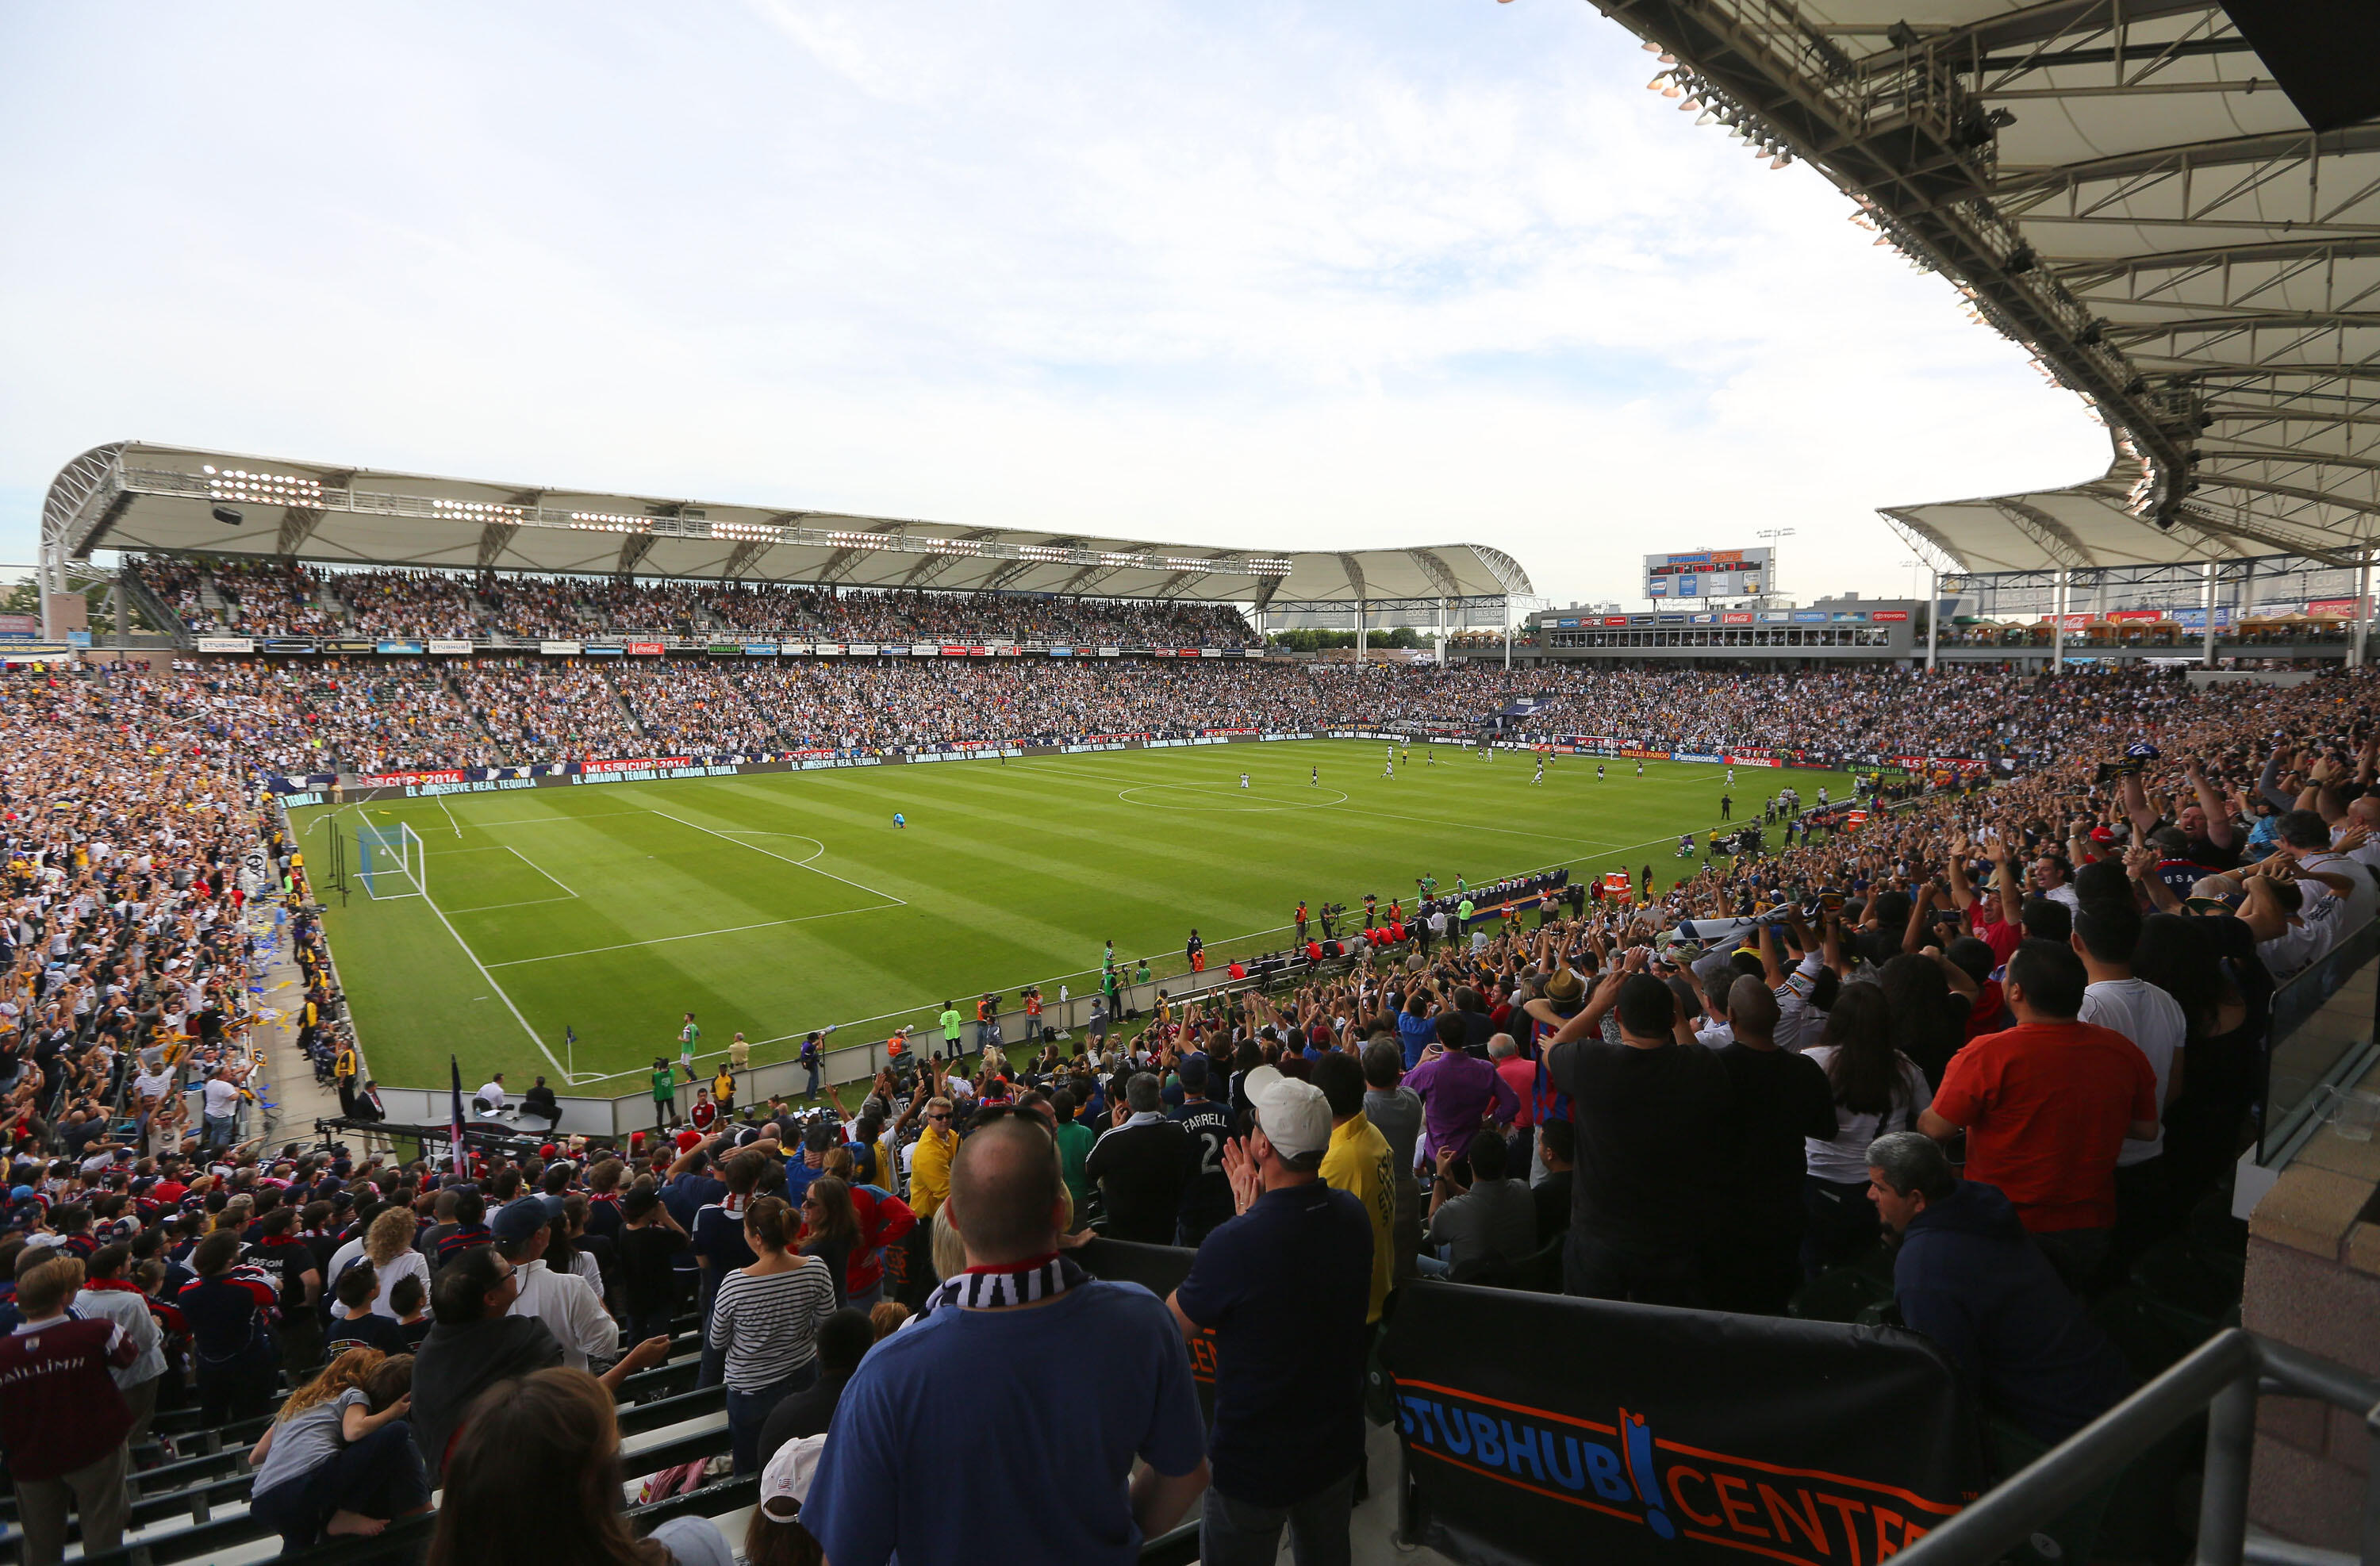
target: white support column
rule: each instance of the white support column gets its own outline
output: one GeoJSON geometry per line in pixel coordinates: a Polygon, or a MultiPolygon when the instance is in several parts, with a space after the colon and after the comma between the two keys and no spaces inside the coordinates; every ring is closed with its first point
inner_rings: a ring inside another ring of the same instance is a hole
{"type": "Polygon", "coordinates": [[[1354,649],[1356,667],[1361,668],[1366,661],[1366,602],[1360,596],[1355,604],[1354,649]]]}
{"type": "Polygon", "coordinates": [[[2204,629],[2203,665],[2205,670],[2214,670],[2216,659],[2216,564],[2210,560],[2204,567],[2204,598],[2205,620],[2204,629]]]}
{"type": "Polygon", "coordinates": [[[2367,551],[2359,568],[2354,617],[2354,627],[2350,651],[2350,667],[2362,667],[2366,662],[2372,570],[2372,556],[2367,551]]]}
{"type": "Polygon", "coordinates": [[[1504,600],[1502,611],[1504,637],[1503,669],[1509,674],[1512,666],[1512,606],[1509,597],[1504,600]]]}
{"type": "Polygon", "coordinates": [[[2066,608],[2069,596],[2069,572],[2062,567],[2055,573],[2053,588],[2053,605],[2051,616],[2053,655],[2051,668],[2053,674],[2062,674],[2066,608]]]}
{"type": "Polygon", "coordinates": [[[1933,570],[1928,572],[1931,584],[1928,604],[1925,669],[1929,674],[1936,671],[1938,643],[1938,625],[1941,594],[1940,572],[1933,570]]]}

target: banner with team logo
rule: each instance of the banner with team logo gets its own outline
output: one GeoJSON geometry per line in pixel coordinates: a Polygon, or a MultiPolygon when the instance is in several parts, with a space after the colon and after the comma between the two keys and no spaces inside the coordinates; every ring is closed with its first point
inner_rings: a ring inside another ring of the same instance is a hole
{"type": "Polygon", "coordinates": [[[1902,1329],[1739,1316],[1417,1281],[1405,1285],[1381,1357],[1394,1378],[1397,1419],[1407,1459],[1415,1539],[1463,1562],[1603,1562],[1612,1566],[1747,1566],[1755,1560],[1805,1566],[1872,1566],[1940,1525],[1979,1490],[1983,1472],[1976,1424],[1950,1364],[1926,1339],[1902,1329]]]}

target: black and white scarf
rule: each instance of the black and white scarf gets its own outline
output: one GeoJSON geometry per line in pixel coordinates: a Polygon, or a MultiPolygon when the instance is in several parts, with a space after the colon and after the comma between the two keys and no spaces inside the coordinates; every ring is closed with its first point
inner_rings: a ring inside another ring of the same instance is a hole
{"type": "Polygon", "coordinates": [[[1054,1298],[1088,1281],[1088,1275],[1070,1257],[1056,1255],[1020,1266],[972,1269],[943,1282],[927,1298],[921,1316],[951,1304],[965,1309],[985,1309],[1038,1303],[1054,1298]]]}

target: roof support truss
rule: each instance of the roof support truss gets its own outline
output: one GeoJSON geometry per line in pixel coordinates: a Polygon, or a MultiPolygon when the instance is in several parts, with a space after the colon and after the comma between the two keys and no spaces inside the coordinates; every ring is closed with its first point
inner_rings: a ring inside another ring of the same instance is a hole
{"type": "Polygon", "coordinates": [[[285,510],[277,531],[276,552],[283,557],[293,557],[327,515],[327,511],[313,508],[291,507],[285,510]]]}
{"type": "Polygon", "coordinates": [[[1990,503],[2012,526],[2070,570],[2096,567],[2096,558],[2063,523],[2028,502],[2002,496],[1990,503]]]}

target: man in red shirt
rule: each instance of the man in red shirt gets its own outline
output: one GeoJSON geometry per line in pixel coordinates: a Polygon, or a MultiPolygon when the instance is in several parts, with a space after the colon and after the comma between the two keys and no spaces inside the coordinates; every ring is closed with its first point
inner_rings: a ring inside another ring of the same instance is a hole
{"type": "Polygon", "coordinates": [[[2004,992],[2018,1026],[1974,1039],[1952,1058],[1919,1128],[1940,1142],[1967,1131],[1966,1179],[1998,1186],[2071,1287],[2093,1275],[2104,1256],[2116,1212],[2115,1163],[2127,1136],[2145,1141],[2157,1135],[2159,1113],[2155,1073],[2144,1054],[2119,1032],[2076,1021],[2088,978],[2081,961],[2065,946],[2029,939],[2018,948],[2008,965],[2004,992]]]}
{"type": "Polygon", "coordinates": [[[0,1440],[19,1500],[25,1566],[55,1566],[63,1559],[69,1507],[79,1512],[86,1554],[119,1548],[128,1511],[127,1437],[134,1419],[110,1372],[130,1366],[140,1355],[137,1344],[113,1319],[73,1319],[67,1308],[84,1271],[79,1261],[60,1259],[41,1263],[18,1279],[18,1305],[25,1319],[0,1345],[0,1440]]]}

